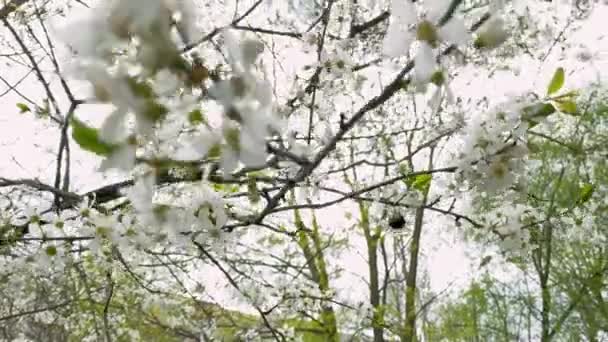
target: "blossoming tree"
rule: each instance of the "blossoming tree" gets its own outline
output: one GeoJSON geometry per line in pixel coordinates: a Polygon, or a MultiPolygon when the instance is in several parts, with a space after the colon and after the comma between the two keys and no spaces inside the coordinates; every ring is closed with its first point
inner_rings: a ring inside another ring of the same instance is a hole
{"type": "Polygon", "coordinates": [[[531,234],[530,243],[536,246],[532,253],[511,258],[511,271],[519,276],[509,279],[498,276],[489,270],[492,261],[488,259],[480,268],[486,270],[481,281],[475,280],[460,299],[446,302],[435,320],[430,322],[426,333],[429,339],[473,339],[492,340],[496,339],[559,340],[577,340],[600,341],[606,336],[605,296],[606,258],[605,201],[594,199],[605,191],[606,178],[603,123],[606,119],[605,88],[592,87],[579,96],[580,115],[570,118],[575,125],[558,123],[553,129],[553,134],[548,136],[535,128],[530,139],[531,152],[538,164],[529,170],[530,179],[526,201],[529,207],[550,214],[535,222],[526,222],[531,234]],[[519,287],[516,282],[526,284],[519,287]]]}
{"type": "MultiPolygon", "coordinates": [[[[553,125],[567,126],[579,113],[576,90],[567,87],[567,68],[555,66],[541,90],[505,96],[472,95],[455,86],[471,77],[470,66],[491,84],[496,70],[519,64],[522,51],[540,65],[569,45],[565,39],[590,12],[579,0],[574,4],[514,1],[410,0],[240,1],[137,0],[108,2],[11,0],[0,11],[10,53],[3,56],[14,70],[26,70],[20,80],[3,80],[23,116],[45,123],[44,130],[57,139],[51,170],[32,177],[14,177],[8,170],[0,179],[2,193],[0,321],[6,340],[274,340],[278,341],[419,340],[421,318],[429,315],[438,297],[423,289],[433,275],[422,263],[432,251],[431,237],[456,236],[463,242],[492,242],[496,254],[515,258],[530,255],[539,264],[551,256],[550,247],[539,243],[539,235],[552,235],[543,224],[556,215],[555,206],[540,206],[521,199],[531,194],[528,178],[538,156],[531,138],[555,139],[553,125]],[[27,81],[39,87],[31,95],[21,91],[18,84],[27,81]],[[109,177],[103,184],[93,181],[100,173],[109,177]],[[364,269],[352,265],[361,254],[364,269]]],[[[580,201],[586,202],[600,192],[593,183],[585,183],[580,201]]],[[[541,285],[548,279],[539,268],[541,285]]]]}

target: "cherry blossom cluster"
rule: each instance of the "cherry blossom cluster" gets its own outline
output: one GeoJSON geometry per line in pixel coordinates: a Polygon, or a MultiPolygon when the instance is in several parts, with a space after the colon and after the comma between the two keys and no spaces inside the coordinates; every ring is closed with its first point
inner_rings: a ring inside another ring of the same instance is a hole
{"type": "Polygon", "coordinates": [[[104,142],[116,146],[102,165],[102,169],[115,168],[130,172],[134,166],[137,152],[156,157],[174,157],[181,161],[220,155],[222,168],[227,172],[234,170],[240,163],[258,166],[264,163],[266,155],[265,140],[267,134],[281,130],[280,120],[275,117],[270,84],[256,75],[254,63],[264,48],[260,42],[250,39],[241,40],[235,33],[225,29],[222,34],[228,54],[231,74],[226,80],[209,70],[197,56],[191,62],[182,56],[180,45],[188,44],[196,29],[190,17],[196,12],[186,1],[157,1],[150,2],[130,1],[115,1],[105,5],[85,22],[77,24],[90,32],[71,45],[79,55],[74,74],[82,75],[92,86],[97,101],[114,105],[115,110],[104,122],[100,130],[100,137],[104,142]],[[213,114],[203,115],[200,104],[211,99],[223,108],[219,124],[210,122],[213,114]],[[127,117],[135,118],[135,131],[129,129],[127,117]],[[202,94],[196,95],[202,89],[202,94]]]}
{"type": "MultiPolygon", "coordinates": [[[[437,71],[438,49],[442,44],[453,44],[457,47],[464,47],[473,41],[473,36],[466,27],[463,19],[453,15],[451,6],[455,2],[439,0],[426,0],[422,6],[419,2],[392,0],[391,5],[391,19],[383,43],[383,54],[389,57],[399,57],[408,55],[412,46],[417,46],[414,56],[415,65],[413,79],[417,86],[422,87],[432,80],[433,75],[437,71]]],[[[476,48],[495,48],[504,42],[508,36],[503,21],[499,16],[494,15],[491,19],[484,23],[476,35],[474,42],[476,48]]]]}
{"type": "MultiPolygon", "coordinates": [[[[95,146],[95,152],[105,157],[100,167],[101,171],[113,169],[132,173],[137,181],[127,195],[138,215],[138,221],[146,225],[163,226],[161,222],[172,222],[187,217],[167,206],[155,201],[156,176],[163,161],[179,162],[216,161],[226,176],[241,165],[259,167],[264,165],[267,157],[266,139],[269,134],[281,133],[283,124],[275,114],[271,85],[257,74],[255,63],[264,48],[261,42],[251,39],[243,39],[229,29],[221,32],[227,54],[230,72],[211,71],[195,53],[190,60],[182,54],[183,47],[191,44],[197,30],[193,20],[196,11],[188,1],[155,0],[151,1],[113,1],[103,4],[86,19],[75,24],[84,33],[76,37],[64,37],[79,57],[71,69],[74,76],[90,83],[97,102],[111,105],[114,109],[99,128],[99,146],[95,146]],[[205,113],[203,107],[216,111],[205,113]]],[[[202,226],[216,231],[227,221],[222,202],[211,199],[208,205],[197,206],[195,215],[202,221],[202,226]]],[[[183,221],[180,227],[188,230],[191,224],[183,221]]],[[[182,232],[173,232],[171,236],[178,238],[182,232]]],[[[212,190],[207,194],[214,198],[212,190]]]]}
{"type": "Polygon", "coordinates": [[[519,100],[515,99],[474,117],[468,122],[463,132],[463,145],[457,159],[460,173],[459,181],[466,181],[480,193],[492,195],[508,190],[518,182],[525,169],[525,163],[527,152],[526,139],[528,123],[522,120],[522,111],[526,106],[521,104],[519,100]]]}

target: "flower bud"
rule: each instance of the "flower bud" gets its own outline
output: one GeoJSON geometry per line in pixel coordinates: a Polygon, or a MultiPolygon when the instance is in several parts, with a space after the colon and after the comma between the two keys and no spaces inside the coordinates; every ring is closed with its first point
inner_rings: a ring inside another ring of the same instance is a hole
{"type": "Polygon", "coordinates": [[[437,47],[438,38],[438,34],[436,29],[434,25],[426,20],[419,23],[417,28],[416,35],[417,40],[421,41],[425,41],[433,47],[437,47]]]}

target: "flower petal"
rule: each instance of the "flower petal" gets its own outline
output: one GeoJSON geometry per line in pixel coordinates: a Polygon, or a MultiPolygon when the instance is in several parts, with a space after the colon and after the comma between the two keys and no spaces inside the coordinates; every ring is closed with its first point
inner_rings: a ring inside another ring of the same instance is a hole
{"type": "MultiPolygon", "coordinates": [[[[239,45],[238,39],[235,33],[228,29],[224,30],[222,35],[228,52],[228,58],[231,65],[233,69],[238,69],[239,62],[242,60],[241,49],[239,45]]],[[[233,71],[241,72],[244,70],[234,70],[233,71]]]]}
{"type": "Polygon", "coordinates": [[[255,62],[258,56],[262,53],[264,49],[264,45],[260,42],[256,40],[248,39],[241,42],[241,55],[242,59],[241,62],[244,69],[246,70],[250,69],[255,62]]]}
{"type": "Polygon", "coordinates": [[[465,45],[471,41],[472,39],[471,35],[465,25],[464,21],[460,18],[452,18],[451,20],[439,29],[439,35],[442,40],[454,43],[458,45],[465,45]]]}
{"type": "Polygon", "coordinates": [[[105,142],[111,144],[117,144],[125,141],[127,137],[127,133],[126,129],[125,122],[126,111],[120,108],[118,108],[109,115],[105,120],[102,125],[100,129],[100,139],[105,142]]]}
{"type": "Polygon", "coordinates": [[[406,0],[391,0],[391,23],[395,22],[405,27],[412,24],[416,23],[417,19],[417,12],[415,6],[412,1],[406,0]]]}
{"type": "MultiPolygon", "coordinates": [[[[425,0],[425,6],[427,10],[427,19],[433,23],[437,23],[441,17],[445,14],[451,2],[452,1],[446,0],[425,0]]],[[[409,2],[408,0],[403,2],[409,2]]]]}
{"type": "Polygon", "coordinates": [[[421,42],[415,57],[415,62],[414,77],[416,82],[425,84],[429,81],[432,75],[436,68],[436,57],[433,48],[429,44],[425,42],[421,42]]]}
{"type": "Polygon", "coordinates": [[[257,136],[256,132],[250,132],[246,129],[242,129],[240,134],[241,150],[239,155],[242,162],[247,166],[258,166],[263,165],[266,161],[267,156],[265,144],[264,135],[257,136]]]}
{"type": "Polygon", "coordinates": [[[238,155],[231,147],[227,146],[222,149],[220,161],[221,168],[225,175],[230,175],[238,166],[238,155]]]}
{"type": "Polygon", "coordinates": [[[382,53],[386,56],[394,58],[400,57],[407,54],[414,37],[412,33],[397,24],[391,23],[385,35],[383,43],[383,49],[382,53]]]}
{"type": "Polygon", "coordinates": [[[136,146],[129,144],[125,144],[105,159],[102,162],[99,168],[99,170],[103,172],[111,169],[115,169],[127,172],[132,170],[135,164],[136,146]]]}

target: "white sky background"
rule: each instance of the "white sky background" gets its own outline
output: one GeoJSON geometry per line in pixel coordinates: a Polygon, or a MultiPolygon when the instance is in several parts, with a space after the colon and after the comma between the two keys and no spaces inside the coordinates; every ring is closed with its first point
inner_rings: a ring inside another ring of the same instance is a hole
{"type": "MultiPolygon", "coordinates": [[[[460,68],[460,75],[450,84],[457,95],[474,100],[484,96],[493,99],[499,99],[506,93],[522,93],[529,89],[543,95],[550,78],[557,66],[564,66],[567,72],[565,88],[574,88],[583,86],[596,79],[608,67],[608,39],[603,36],[607,30],[608,6],[598,5],[589,19],[584,22],[580,30],[569,38],[570,42],[586,47],[596,57],[594,62],[582,63],[574,58],[574,50],[566,50],[566,56],[560,56],[559,47],[555,49],[549,58],[541,65],[527,57],[522,57],[518,75],[508,71],[498,71],[491,80],[477,75],[477,71],[471,67],[460,68]]],[[[55,169],[55,153],[57,149],[59,133],[56,127],[41,120],[34,120],[31,113],[20,114],[16,104],[24,101],[11,91],[0,99],[0,176],[11,178],[37,178],[52,185],[55,169]]],[[[458,233],[442,227],[441,222],[429,223],[429,230],[443,233],[424,234],[422,245],[427,256],[426,261],[431,280],[431,288],[435,291],[440,291],[454,280],[461,285],[467,282],[476,269],[469,266],[477,262],[466,255],[474,250],[459,242],[458,233]]],[[[76,145],[72,142],[72,190],[83,192],[114,181],[119,177],[113,173],[107,177],[95,171],[101,160],[88,152],[79,151],[76,145]]],[[[349,224],[344,217],[344,211],[349,210],[356,215],[357,209],[350,205],[342,205],[343,211],[333,208],[318,211],[317,215],[323,227],[334,227],[349,224]]],[[[367,275],[367,267],[363,256],[367,254],[362,240],[359,253],[354,252],[342,261],[353,274],[367,275]]],[[[31,75],[17,89],[38,102],[44,95],[38,81],[31,75]]],[[[84,105],[78,109],[78,116],[100,125],[103,118],[96,107],[84,105]]],[[[11,84],[21,78],[28,71],[13,67],[0,66],[0,73],[11,84]]],[[[347,289],[356,279],[357,290],[366,293],[367,288],[353,275],[332,284],[338,288],[347,289]]],[[[289,69],[297,70],[302,61],[290,67],[290,61],[282,61],[289,69]]],[[[63,92],[57,87],[58,82],[52,80],[58,95],[63,92]]],[[[215,298],[221,302],[229,297],[223,298],[220,292],[215,298]]],[[[7,87],[0,84],[0,94],[7,87]]],[[[378,71],[370,69],[370,75],[378,71]]],[[[79,92],[84,93],[87,88],[82,88],[79,92]]],[[[4,36],[9,35],[5,28],[4,36]]],[[[231,18],[227,13],[225,19],[231,18]]]]}

